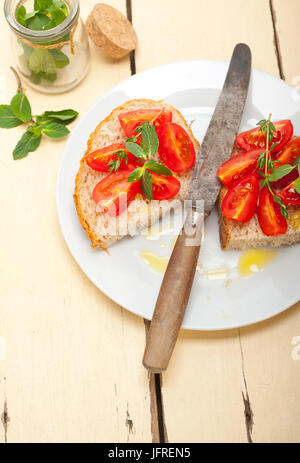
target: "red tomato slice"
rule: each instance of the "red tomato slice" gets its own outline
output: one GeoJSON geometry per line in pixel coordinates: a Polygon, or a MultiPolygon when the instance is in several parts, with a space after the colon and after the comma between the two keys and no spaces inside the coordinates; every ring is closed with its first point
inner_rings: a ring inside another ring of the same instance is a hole
{"type": "Polygon", "coordinates": [[[244,178],[236,185],[227,192],[222,202],[221,210],[224,216],[231,220],[244,223],[248,222],[252,217],[256,210],[259,191],[259,182],[257,173],[254,173],[244,178]]]}
{"type": "Polygon", "coordinates": [[[179,191],[181,186],[179,180],[173,176],[166,176],[158,174],[151,172],[153,196],[153,200],[167,200],[172,198],[176,196],[179,191]]]}
{"type": "Polygon", "coordinates": [[[279,205],[274,201],[273,196],[270,192],[267,187],[263,187],[259,195],[259,201],[257,215],[258,219],[261,229],[265,235],[270,236],[275,236],[285,234],[287,230],[287,222],[282,213],[279,205]]]}
{"type": "Polygon", "coordinates": [[[229,188],[233,187],[236,184],[245,176],[251,173],[256,169],[257,165],[257,161],[259,156],[263,151],[261,149],[241,153],[234,156],[221,165],[217,171],[217,175],[220,179],[223,184],[229,188]]]}
{"type": "Polygon", "coordinates": [[[148,121],[150,122],[154,120],[154,126],[157,130],[163,123],[172,121],[172,112],[168,110],[152,109],[139,109],[141,110],[132,111],[124,113],[119,114],[118,118],[126,136],[129,137],[136,136],[135,129],[137,127],[143,122],[148,121]]]}
{"type": "MultiPolygon", "coordinates": [[[[250,130],[245,132],[240,133],[236,138],[236,143],[245,151],[249,151],[260,148],[265,150],[266,144],[266,137],[264,131],[259,131],[259,127],[250,130]]],[[[293,134],[293,126],[290,120],[285,120],[274,123],[275,128],[277,132],[272,141],[272,143],[277,143],[276,147],[274,148],[273,152],[278,152],[282,150],[284,146],[288,143],[291,138],[293,134]]]]}
{"type": "MultiPolygon", "coordinates": [[[[138,163],[138,158],[137,158],[127,150],[125,149],[125,145],[123,143],[115,144],[102,148],[90,153],[86,156],[85,160],[89,167],[90,167],[94,170],[102,172],[109,172],[109,163],[117,158],[117,152],[125,150],[127,157],[128,163],[135,165],[139,164],[138,163]]],[[[126,161],[122,159],[120,167],[122,169],[126,169],[126,161]]]]}
{"type": "Polygon", "coordinates": [[[274,157],[274,160],[279,161],[281,162],[276,162],[274,168],[276,168],[284,164],[288,164],[292,165],[300,155],[300,137],[293,137],[283,150],[274,157]]]}
{"type": "MultiPolygon", "coordinates": [[[[293,137],[287,145],[283,150],[283,151],[275,155],[273,159],[281,162],[276,162],[274,165],[274,169],[275,169],[284,164],[288,164],[293,165],[296,160],[300,155],[300,137],[293,137]]],[[[274,188],[275,187],[283,188],[287,186],[291,183],[298,178],[298,170],[296,169],[287,175],[272,184],[274,188]]]]}
{"type": "Polygon", "coordinates": [[[102,179],[95,187],[92,193],[92,197],[101,210],[108,213],[111,216],[117,216],[124,212],[128,206],[135,198],[136,194],[140,192],[140,182],[128,182],[127,180],[131,172],[128,170],[123,170],[110,174],[102,179]]]}
{"type": "Polygon", "coordinates": [[[158,131],[159,145],[158,152],[161,159],[168,168],[175,172],[183,172],[193,167],[196,158],[194,146],[187,132],[178,124],[169,122],[162,125],[158,131]]]}
{"type": "Polygon", "coordinates": [[[278,195],[283,201],[286,206],[291,206],[300,205],[300,197],[299,193],[295,190],[294,183],[296,182],[292,182],[292,183],[279,192],[278,195]]]}

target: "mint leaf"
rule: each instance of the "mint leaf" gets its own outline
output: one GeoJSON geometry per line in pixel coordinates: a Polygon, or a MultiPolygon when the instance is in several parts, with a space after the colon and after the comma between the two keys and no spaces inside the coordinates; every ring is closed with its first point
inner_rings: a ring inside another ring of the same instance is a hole
{"type": "Polygon", "coordinates": [[[147,156],[152,156],[157,153],[158,148],[159,144],[158,137],[156,132],[154,126],[150,125],[149,122],[145,122],[143,125],[141,137],[141,145],[143,149],[147,156]]]}
{"type": "Polygon", "coordinates": [[[26,9],[23,5],[18,8],[17,9],[15,14],[17,22],[23,26],[25,25],[26,17],[26,9]]]}
{"type": "Polygon", "coordinates": [[[275,203],[279,204],[281,211],[282,215],[287,219],[288,218],[288,214],[286,206],[281,198],[276,195],[274,195],[273,198],[275,202],[275,203]]]}
{"type": "Polygon", "coordinates": [[[32,18],[39,12],[36,11],[34,11],[30,13],[26,13],[25,18],[26,21],[32,18]]]}
{"type": "Polygon", "coordinates": [[[295,169],[295,167],[288,164],[283,164],[285,165],[282,165],[273,170],[269,175],[269,180],[270,182],[274,182],[284,177],[290,173],[291,171],[295,169]]]}
{"type": "Polygon", "coordinates": [[[294,183],[294,187],[297,193],[300,195],[300,177],[298,177],[298,178],[294,183]]]}
{"type": "Polygon", "coordinates": [[[32,30],[40,31],[45,30],[46,26],[50,23],[50,19],[46,14],[36,13],[35,12],[34,16],[26,21],[26,27],[32,30]]]}
{"type": "Polygon", "coordinates": [[[65,123],[66,124],[68,124],[74,121],[77,117],[79,113],[78,112],[71,109],[66,109],[68,110],[54,111],[45,111],[42,115],[41,117],[44,117],[53,119],[58,120],[65,123]]]}
{"type": "Polygon", "coordinates": [[[50,14],[51,19],[55,25],[56,26],[62,23],[66,17],[66,16],[63,10],[60,8],[52,4],[50,8],[48,8],[49,16],[50,14]]]}
{"type": "Polygon", "coordinates": [[[27,128],[27,132],[29,132],[37,136],[41,135],[41,126],[40,128],[39,124],[35,123],[33,124],[27,128]]]}
{"type": "Polygon", "coordinates": [[[50,53],[45,49],[36,49],[30,54],[28,62],[30,70],[37,74],[44,73],[43,77],[47,76],[56,75],[56,68],[54,59],[50,53]]]}
{"type": "Polygon", "coordinates": [[[146,158],[146,154],[141,146],[135,143],[130,142],[126,142],[125,145],[128,150],[129,151],[135,156],[141,159],[145,159],[146,158]]]}
{"type": "Polygon", "coordinates": [[[48,73],[45,72],[41,73],[41,77],[50,82],[54,82],[56,80],[57,76],[56,72],[52,73],[48,73]]]}
{"type": "Polygon", "coordinates": [[[54,121],[50,121],[44,123],[40,125],[42,132],[49,137],[54,138],[60,138],[65,136],[69,134],[70,132],[66,127],[66,126],[60,123],[54,121]]]}
{"type": "Polygon", "coordinates": [[[12,111],[17,118],[21,120],[25,123],[27,123],[31,120],[32,116],[30,103],[29,103],[28,99],[24,93],[22,93],[18,92],[12,99],[10,104],[11,106],[12,111]]]}
{"type": "Polygon", "coordinates": [[[136,143],[137,142],[137,138],[135,137],[130,137],[125,140],[128,142],[136,143]]]}
{"type": "Polygon", "coordinates": [[[53,5],[57,7],[58,8],[59,8],[64,12],[65,16],[67,16],[69,12],[68,9],[67,4],[61,0],[53,0],[53,5]]]}
{"type": "Polygon", "coordinates": [[[154,173],[155,173],[166,176],[171,176],[173,175],[171,170],[169,169],[164,165],[159,163],[154,160],[149,160],[144,164],[144,168],[148,169],[154,173]]]}
{"type": "Polygon", "coordinates": [[[153,198],[152,182],[152,178],[150,172],[146,170],[145,170],[144,174],[141,178],[141,188],[144,195],[150,200],[154,199],[153,198]]]}
{"type": "Polygon", "coordinates": [[[257,166],[259,169],[263,169],[265,165],[265,156],[266,152],[265,151],[261,153],[258,158],[257,162],[257,166]]]}
{"type": "Polygon", "coordinates": [[[144,170],[143,168],[136,168],[136,169],[132,171],[127,180],[129,182],[135,182],[137,181],[143,176],[144,170]]]}
{"type": "Polygon", "coordinates": [[[0,105],[0,127],[3,128],[13,128],[18,126],[22,124],[22,121],[15,116],[10,106],[8,105],[0,105]]]}
{"type": "Polygon", "coordinates": [[[116,159],[111,161],[110,161],[108,165],[109,167],[109,172],[117,172],[119,170],[121,163],[120,159],[116,159]]]}
{"type": "Polygon", "coordinates": [[[53,1],[51,0],[34,0],[34,10],[38,11],[41,10],[45,10],[49,8],[53,3],[53,1]]]}
{"type": "Polygon", "coordinates": [[[43,30],[47,30],[46,31],[51,29],[57,26],[57,25],[53,19],[49,19],[51,20],[47,23],[49,24],[46,24],[43,30]]]}
{"type": "Polygon", "coordinates": [[[34,0],[34,9],[31,13],[27,13],[24,5],[17,9],[16,14],[16,18],[19,23],[24,26],[32,30],[48,30],[55,27],[63,22],[68,15],[69,11],[66,3],[60,0],[34,0]]]}
{"type": "Polygon", "coordinates": [[[63,68],[69,64],[70,62],[69,58],[61,51],[57,49],[53,49],[52,51],[50,48],[49,52],[52,56],[54,60],[56,68],[63,68]]]}
{"type": "Polygon", "coordinates": [[[29,152],[35,151],[38,147],[40,143],[41,139],[41,134],[37,134],[30,132],[32,131],[27,130],[23,135],[13,151],[13,156],[14,160],[20,159],[28,155],[29,152]]]}
{"type": "Polygon", "coordinates": [[[143,122],[134,129],[134,133],[136,134],[136,137],[140,135],[142,131],[144,122],[143,122]]]}

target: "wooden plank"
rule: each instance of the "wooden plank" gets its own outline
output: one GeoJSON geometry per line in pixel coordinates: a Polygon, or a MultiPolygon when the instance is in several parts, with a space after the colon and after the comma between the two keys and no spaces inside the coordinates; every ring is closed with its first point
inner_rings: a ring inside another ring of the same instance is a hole
{"type": "MultiPolygon", "coordinates": [[[[152,443],[167,443],[168,441],[167,431],[165,423],[164,411],[164,407],[162,393],[162,374],[155,374],[148,372],[149,380],[150,395],[151,405],[151,415],[152,443]]],[[[146,340],[148,335],[151,321],[145,320],[146,340]]]]}
{"type": "Polygon", "coordinates": [[[252,0],[244,3],[241,8],[241,0],[211,0],[189,0],[185,1],[159,0],[145,1],[133,0],[133,23],[139,38],[139,45],[136,52],[137,71],[169,62],[192,59],[212,59],[229,60],[235,45],[239,42],[245,42],[250,46],[253,52],[253,66],[278,76],[277,63],[273,45],[273,31],[268,0],[252,0]]]}
{"type": "MultiPolygon", "coordinates": [[[[290,359],[291,339],[298,334],[295,324],[300,311],[297,307],[272,320],[246,329],[217,333],[181,332],[169,369],[163,376],[163,390],[166,426],[170,442],[238,442],[289,439],[295,439],[299,425],[298,406],[291,412],[299,395],[299,379],[295,364],[290,359]],[[281,373],[284,362],[284,378],[281,373]]],[[[133,24],[137,30],[140,42],[136,55],[136,66],[138,71],[167,62],[189,59],[229,59],[236,42],[245,42],[250,45],[253,55],[253,66],[279,77],[271,11],[268,0],[255,0],[243,3],[241,15],[241,2],[237,0],[210,0],[190,0],[183,2],[169,0],[145,2],[133,0],[133,24]]]]}
{"type": "MultiPolygon", "coordinates": [[[[300,315],[300,302],[294,307],[273,319],[257,326],[242,329],[242,339],[246,370],[251,399],[254,411],[253,439],[258,442],[300,442],[300,366],[297,353],[298,338],[300,331],[299,323],[300,315]]],[[[299,42],[300,36],[298,21],[300,10],[300,3],[296,0],[275,0],[271,1],[279,56],[279,65],[281,66],[283,75],[289,83],[294,84],[300,91],[300,61],[295,44],[299,42]]],[[[299,95],[295,92],[294,97],[299,99],[299,95]]]]}
{"type": "MultiPolygon", "coordinates": [[[[57,219],[55,201],[56,174],[65,142],[44,140],[38,151],[18,162],[12,160],[11,152],[21,133],[21,128],[1,132],[2,153],[0,163],[1,212],[4,223],[0,230],[1,258],[6,270],[1,275],[0,335],[5,338],[7,351],[5,359],[0,359],[0,413],[2,420],[0,440],[11,442],[129,442],[151,441],[151,425],[148,373],[140,365],[145,340],[144,321],[124,311],[98,291],[80,270],[69,253],[60,231],[57,219]]],[[[91,104],[112,86],[130,75],[129,58],[113,63],[92,45],[92,66],[87,78],[80,86],[68,93],[56,96],[43,95],[28,88],[28,95],[36,114],[44,110],[74,107],[82,116],[91,104]]],[[[16,88],[15,80],[8,66],[12,63],[10,47],[3,47],[0,59],[0,104],[9,101],[16,88]]],[[[1,43],[8,43],[8,29],[2,14],[0,19],[1,43]]],[[[81,2],[82,15],[85,19],[96,2],[91,0],[81,2]]],[[[109,3],[125,13],[125,0],[114,0],[109,3]]]]}
{"type": "Polygon", "coordinates": [[[300,4],[298,0],[290,0],[286,1],[282,0],[272,0],[271,2],[274,13],[274,21],[277,34],[279,53],[279,57],[282,67],[285,80],[296,87],[300,92],[300,59],[297,47],[299,40],[299,28],[300,4]]]}
{"type": "Polygon", "coordinates": [[[246,442],[246,435],[242,394],[244,388],[241,363],[242,363],[237,330],[227,332],[205,333],[182,331],[169,368],[163,376],[163,391],[166,426],[170,442],[246,442]]]}
{"type": "Polygon", "coordinates": [[[280,315],[270,320],[251,327],[241,329],[245,369],[252,408],[254,414],[253,441],[273,443],[284,442],[300,442],[300,436],[300,364],[292,354],[295,349],[295,341],[300,332],[299,324],[300,312],[300,303],[280,315]]]}

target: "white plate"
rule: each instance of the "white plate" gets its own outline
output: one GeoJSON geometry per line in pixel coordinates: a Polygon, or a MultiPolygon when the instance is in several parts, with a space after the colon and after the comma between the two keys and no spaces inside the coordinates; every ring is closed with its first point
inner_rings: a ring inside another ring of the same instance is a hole
{"type": "MultiPolygon", "coordinates": [[[[228,63],[217,61],[188,61],[172,63],[148,70],[127,79],[101,98],[97,102],[80,121],[70,136],[62,159],[57,182],[57,206],[60,225],[69,249],[82,270],[98,288],[117,303],[132,312],[150,320],[163,275],[152,270],[140,257],[141,250],[150,250],[165,257],[171,253],[172,236],[168,231],[157,240],[148,240],[142,235],[132,238],[126,238],[110,248],[110,255],[98,250],[93,250],[79,223],[73,201],[74,179],[89,136],[99,122],[107,116],[115,107],[132,98],[142,98],[165,99],[179,109],[188,121],[195,120],[192,126],[195,136],[201,142],[208,125],[228,68],[228,63]]],[[[226,279],[210,280],[207,275],[197,272],[188,308],[184,319],[183,328],[197,330],[218,330],[249,325],[274,316],[297,302],[300,297],[299,273],[300,245],[281,248],[275,259],[261,271],[248,278],[238,278],[237,265],[241,253],[234,251],[221,252],[219,245],[217,215],[215,210],[206,222],[206,237],[202,246],[200,259],[205,271],[225,267],[230,271],[226,279]]],[[[241,125],[241,130],[252,128],[256,122],[272,113],[272,120],[291,118],[296,134],[300,134],[299,93],[278,78],[253,69],[249,95],[241,125]]],[[[179,229],[180,225],[177,220],[175,228],[179,229]]]]}

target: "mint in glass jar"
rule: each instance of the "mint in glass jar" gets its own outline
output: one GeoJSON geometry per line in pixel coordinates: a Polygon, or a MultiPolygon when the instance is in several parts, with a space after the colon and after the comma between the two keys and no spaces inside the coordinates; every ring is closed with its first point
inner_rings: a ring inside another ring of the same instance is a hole
{"type": "Polygon", "coordinates": [[[78,84],[87,73],[89,61],[89,48],[87,35],[83,24],[79,16],[79,0],[30,0],[19,2],[15,0],[5,0],[5,12],[7,20],[13,32],[12,43],[18,69],[27,80],[30,85],[39,90],[49,93],[58,93],[68,90],[78,84]]]}

